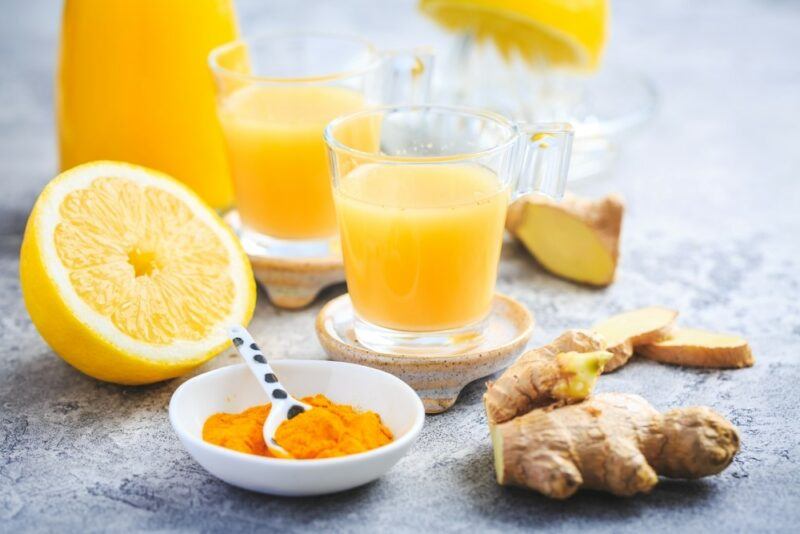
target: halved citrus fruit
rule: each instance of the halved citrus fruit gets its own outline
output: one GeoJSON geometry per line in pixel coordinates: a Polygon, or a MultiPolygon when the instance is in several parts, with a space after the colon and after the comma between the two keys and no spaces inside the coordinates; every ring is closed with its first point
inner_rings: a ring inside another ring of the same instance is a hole
{"type": "Polygon", "coordinates": [[[446,28],[457,31],[470,32],[479,40],[490,39],[507,58],[516,51],[533,65],[545,67],[563,67],[582,70],[592,70],[597,67],[605,44],[608,6],[607,0],[420,0],[420,9],[446,28]]]}
{"type": "Polygon", "coordinates": [[[69,169],[49,183],[36,201],[25,230],[20,257],[20,273],[23,296],[33,323],[53,350],[74,367],[95,378],[122,384],[145,384],[177,376],[212,358],[228,344],[225,328],[229,323],[247,324],[255,306],[255,286],[250,264],[235,236],[222,221],[194,192],[166,175],[143,167],[113,162],[95,162],[69,169]]]}

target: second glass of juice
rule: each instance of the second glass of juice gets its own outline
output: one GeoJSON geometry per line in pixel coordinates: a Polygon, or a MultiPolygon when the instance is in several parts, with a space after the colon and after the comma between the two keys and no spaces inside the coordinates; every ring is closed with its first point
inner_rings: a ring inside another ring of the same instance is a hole
{"type": "Polygon", "coordinates": [[[337,116],[353,112],[385,99],[387,84],[423,84],[409,74],[408,79],[386,80],[387,74],[398,74],[396,66],[387,67],[387,55],[379,53],[370,43],[355,37],[309,33],[276,33],[226,44],[212,51],[209,60],[216,81],[218,113],[226,142],[238,217],[232,220],[247,252],[252,255],[292,258],[329,256],[336,225],[323,132],[325,125],[337,116]]]}
{"type": "Polygon", "coordinates": [[[491,309],[508,203],[515,195],[535,190],[558,198],[563,193],[572,137],[570,125],[557,124],[522,127],[498,115],[488,112],[439,106],[404,106],[363,111],[334,120],[325,131],[332,162],[334,193],[348,290],[354,312],[354,330],[360,343],[382,353],[456,354],[481,342],[491,309]]]}

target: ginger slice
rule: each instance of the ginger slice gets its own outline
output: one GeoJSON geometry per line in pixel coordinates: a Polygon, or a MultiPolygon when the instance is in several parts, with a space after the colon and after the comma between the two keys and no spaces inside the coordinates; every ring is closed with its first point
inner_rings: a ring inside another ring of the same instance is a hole
{"type": "Polygon", "coordinates": [[[556,275],[569,280],[596,286],[607,286],[614,281],[619,251],[619,239],[624,209],[622,199],[613,195],[596,200],[585,199],[570,195],[558,202],[536,195],[530,195],[519,200],[510,207],[506,223],[507,229],[518,238],[545,269],[556,275]]]}
{"type": "Polygon", "coordinates": [[[754,361],[750,347],[745,339],[733,335],[710,332],[698,329],[678,328],[671,332],[668,338],[657,342],[636,347],[635,352],[650,359],[663,363],[695,367],[728,368],[737,368],[753,366],[754,361]]]}
{"type": "Polygon", "coordinates": [[[579,401],[589,395],[597,378],[602,372],[603,366],[613,355],[605,350],[605,341],[591,331],[571,330],[564,333],[549,344],[526,352],[495,381],[487,384],[487,391],[483,397],[489,423],[494,424],[512,419],[535,408],[558,402],[564,403],[579,401]]]}
{"type": "Polygon", "coordinates": [[[593,331],[601,335],[606,341],[608,350],[614,355],[605,365],[604,372],[611,372],[626,364],[633,355],[636,347],[653,343],[668,338],[672,329],[678,312],[660,307],[647,307],[615,315],[596,324],[592,327],[593,331]]]}
{"type": "Polygon", "coordinates": [[[581,487],[609,492],[619,496],[629,496],[650,491],[658,482],[658,476],[693,479],[719,473],[728,466],[739,449],[739,435],[734,425],[707,407],[676,408],[661,414],[639,395],[617,393],[607,393],[594,396],[580,403],[548,409],[538,409],[491,428],[497,483],[533,489],[551,498],[564,499],[570,497],[581,487]]]}

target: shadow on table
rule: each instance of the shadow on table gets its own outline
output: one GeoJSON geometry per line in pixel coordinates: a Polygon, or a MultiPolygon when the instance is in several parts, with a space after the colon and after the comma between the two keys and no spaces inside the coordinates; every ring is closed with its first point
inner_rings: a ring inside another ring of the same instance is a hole
{"type": "MultiPolygon", "coordinates": [[[[184,379],[173,379],[147,385],[133,386],[119,385],[98,380],[84,374],[60,358],[47,347],[43,347],[32,354],[27,354],[20,358],[14,358],[3,371],[11,378],[8,382],[9,388],[2,396],[13,406],[31,406],[40,403],[44,403],[57,412],[64,410],[69,412],[84,409],[95,411],[113,402],[115,418],[124,417],[148,408],[160,410],[166,406],[172,393],[184,379]]],[[[18,350],[25,351],[21,346],[18,350]]]]}
{"type": "MultiPolygon", "coordinates": [[[[402,530],[430,524],[431,520],[447,522],[460,515],[462,522],[472,516],[477,526],[490,523],[493,529],[514,531],[521,527],[535,529],[556,529],[571,525],[575,527],[592,524],[622,525],[642,515],[664,517],[676,510],[696,509],[708,501],[712,494],[709,487],[703,482],[662,481],[652,494],[626,499],[595,491],[583,491],[566,501],[552,500],[533,492],[512,488],[502,488],[492,483],[493,490],[486,484],[474,485],[468,484],[460,491],[447,495],[453,502],[445,509],[425,505],[429,497],[421,493],[410,498],[417,503],[410,507],[409,496],[397,501],[387,500],[386,492],[380,480],[358,488],[332,495],[302,498],[279,497],[257,494],[229,486],[225,492],[225,499],[238,512],[231,525],[242,527],[253,522],[274,525],[330,525],[345,524],[376,527],[387,520],[402,530]]],[[[463,471],[480,471],[491,477],[481,466],[465,466],[463,471]]]]}
{"type": "Polygon", "coordinates": [[[572,520],[624,519],[640,515],[644,510],[653,511],[698,507],[714,496],[709,484],[701,480],[680,480],[662,479],[650,494],[627,498],[619,497],[601,491],[581,490],[568,500],[556,500],[548,498],[532,490],[500,486],[495,483],[494,461],[491,446],[487,444],[485,451],[474,461],[458,465],[459,472],[457,476],[463,487],[476,489],[465,493],[465,498],[470,499],[475,508],[501,522],[508,522],[517,525],[527,517],[539,527],[545,527],[550,523],[562,523],[567,516],[572,520]]]}

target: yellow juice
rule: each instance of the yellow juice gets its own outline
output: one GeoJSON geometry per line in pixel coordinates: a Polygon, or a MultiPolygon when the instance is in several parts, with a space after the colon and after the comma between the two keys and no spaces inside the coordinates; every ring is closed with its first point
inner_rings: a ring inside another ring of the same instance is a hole
{"type": "Polygon", "coordinates": [[[238,32],[232,0],[65,0],[58,75],[57,104],[61,168],[65,169],[91,160],[108,159],[132,162],[166,172],[189,185],[214,208],[226,208],[233,200],[222,135],[216,115],[213,83],[206,58],[213,47],[237,38],[238,32]]]}
{"type": "Polygon", "coordinates": [[[431,331],[458,328],[481,320],[489,311],[494,290],[509,192],[492,171],[475,164],[416,164],[410,165],[364,164],[343,177],[335,192],[335,198],[349,293],[357,313],[365,320],[383,327],[408,331],[431,331]]]}
{"type": "Polygon", "coordinates": [[[361,109],[364,105],[364,95],[349,89],[327,86],[253,86],[243,87],[224,98],[218,111],[225,135],[233,179],[237,208],[244,224],[259,232],[282,239],[303,239],[330,236],[336,232],[336,221],[332,198],[328,162],[323,136],[324,127],[335,117],[361,109]]]}

